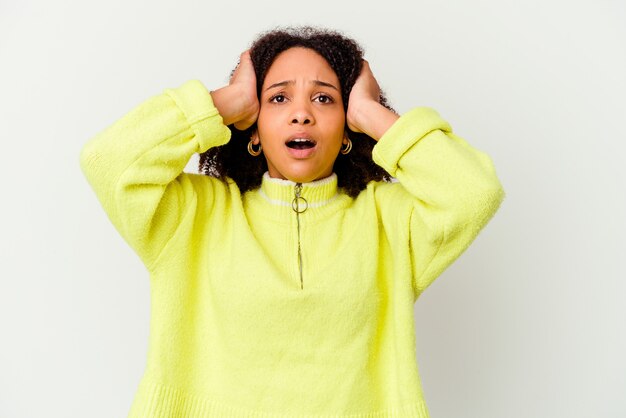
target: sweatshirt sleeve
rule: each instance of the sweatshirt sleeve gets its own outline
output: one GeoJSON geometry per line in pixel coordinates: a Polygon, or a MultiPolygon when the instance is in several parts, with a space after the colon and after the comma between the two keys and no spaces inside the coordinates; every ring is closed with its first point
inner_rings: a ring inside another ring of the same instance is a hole
{"type": "MultiPolygon", "coordinates": [[[[163,93],[145,101],[85,144],[80,153],[80,166],[87,180],[115,228],[138,255],[147,268],[151,269],[165,245],[174,234],[182,220],[197,200],[197,183],[191,180],[192,175],[182,172],[193,154],[205,152],[209,148],[225,144],[230,140],[230,131],[213,103],[210,93],[200,81],[192,80],[175,89],[165,89],[163,93]]],[[[217,179],[208,177],[208,194],[214,194],[226,187],[217,179]]]]}
{"type": "Polygon", "coordinates": [[[405,225],[409,230],[409,249],[413,272],[412,283],[416,298],[452,263],[466,250],[481,230],[495,214],[506,195],[496,174],[493,162],[487,154],[471,146],[465,140],[453,133],[449,124],[433,109],[419,106],[404,114],[392,125],[374,147],[372,155],[374,161],[396,179],[407,193],[402,193],[410,206],[410,216],[405,225]]]}

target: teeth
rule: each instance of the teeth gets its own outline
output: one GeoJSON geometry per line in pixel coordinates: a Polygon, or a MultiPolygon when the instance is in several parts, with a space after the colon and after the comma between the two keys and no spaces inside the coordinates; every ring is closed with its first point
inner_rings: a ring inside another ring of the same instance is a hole
{"type": "Polygon", "coordinates": [[[315,141],[312,140],[307,138],[293,138],[295,139],[290,139],[286,144],[287,147],[294,149],[309,149],[315,147],[316,145],[315,141]]]}

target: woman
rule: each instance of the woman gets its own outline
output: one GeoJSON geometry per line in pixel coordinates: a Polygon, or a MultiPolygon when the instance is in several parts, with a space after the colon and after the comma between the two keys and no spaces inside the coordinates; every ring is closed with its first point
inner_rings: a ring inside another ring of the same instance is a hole
{"type": "Polygon", "coordinates": [[[211,91],[195,79],[146,101],[86,144],[81,153],[81,167],[114,225],[150,271],[152,311],[147,365],[129,417],[428,417],[415,357],[413,306],[419,295],[466,249],[497,210],[505,195],[490,158],[453,133],[449,124],[430,108],[418,107],[400,116],[390,109],[358,44],[338,33],[309,27],[275,30],[261,35],[243,55],[227,86],[211,91]],[[182,172],[191,155],[200,153],[202,175],[182,172]]]}

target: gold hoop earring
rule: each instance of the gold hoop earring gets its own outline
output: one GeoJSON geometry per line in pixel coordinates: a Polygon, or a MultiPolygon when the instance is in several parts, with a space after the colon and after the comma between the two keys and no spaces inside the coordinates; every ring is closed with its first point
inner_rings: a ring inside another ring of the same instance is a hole
{"type": "Polygon", "coordinates": [[[253,149],[253,142],[252,138],[249,142],[247,147],[249,154],[255,157],[259,156],[261,153],[262,149],[262,145],[259,143],[258,149],[256,150],[253,149]]]}
{"type": "MultiPolygon", "coordinates": [[[[340,152],[344,155],[348,154],[351,151],[352,147],[352,141],[348,138],[346,138],[348,141],[345,148],[342,146],[340,152]]],[[[345,144],[341,144],[343,145],[345,144]]]]}

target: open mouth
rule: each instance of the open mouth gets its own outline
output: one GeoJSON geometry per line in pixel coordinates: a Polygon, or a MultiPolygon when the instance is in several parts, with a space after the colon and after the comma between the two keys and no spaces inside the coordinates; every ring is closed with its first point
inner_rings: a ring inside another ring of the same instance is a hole
{"type": "Polygon", "coordinates": [[[316,144],[314,140],[303,138],[298,138],[291,140],[286,143],[287,147],[294,149],[308,149],[313,148],[316,144]]]}

